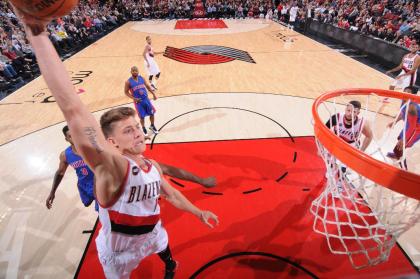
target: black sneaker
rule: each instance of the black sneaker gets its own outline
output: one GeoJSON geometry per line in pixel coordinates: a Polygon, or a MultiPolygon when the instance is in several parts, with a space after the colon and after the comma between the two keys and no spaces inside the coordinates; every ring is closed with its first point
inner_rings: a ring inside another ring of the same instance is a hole
{"type": "Polygon", "coordinates": [[[176,261],[172,261],[170,265],[165,268],[165,274],[164,279],[173,279],[175,275],[175,272],[178,267],[178,262],[176,261]]]}
{"type": "Polygon", "coordinates": [[[148,134],[147,130],[144,126],[142,129],[145,136],[149,135],[148,134]]]}
{"type": "Polygon", "coordinates": [[[154,134],[158,134],[159,132],[154,125],[151,125],[149,128],[154,134]]]}

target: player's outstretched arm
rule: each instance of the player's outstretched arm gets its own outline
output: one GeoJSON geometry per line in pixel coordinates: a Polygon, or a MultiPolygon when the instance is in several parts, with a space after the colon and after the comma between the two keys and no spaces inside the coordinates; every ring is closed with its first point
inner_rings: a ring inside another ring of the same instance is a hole
{"type": "MultiPolygon", "coordinates": [[[[400,64],[398,66],[387,71],[386,72],[387,75],[391,73],[402,69],[403,65],[403,60],[404,59],[402,59],[400,64]]],[[[402,57],[404,58],[406,56],[402,57]]]]}
{"type": "Polygon", "coordinates": [[[400,112],[396,120],[394,121],[396,122],[392,121],[387,124],[387,128],[392,128],[394,124],[395,122],[395,124],[402,120],[403,118],[404,117],[402,112],[400,112]]]}
{"type": "Polygon", "coordinates": [[[218,218],[215,214],[210,211],[204,210],[199,209],[188,200],[184,195],[174,188],[164,179],[162,175],[162,171],[159,166],[155,161],[152,161],[159,171],[162,177],[161,192],[162,194],[171,204],[180,209],[191,213],[198,217],[203,223],[212,228],[215,226],[209,221],[212,219],[216,226],[219,223],[218,218]]]}
{"type": "Polygon", "coordinates": [[[24,23],[28,39],[33,47],[42,75],[65,118],[71,131],[74,144],[84,160],[91,168],[94,172],[96,177],[96,185],[101,187],[97,190],[97,197],[99,202],[105,205],[112,201],[114,196],[117,192],[124,177],[128,163],[111,145],[107,143],[98,123],[83,103],[75,92],[74,87],[67,72],[47,34],[44,31],[47,22],[38,20],[18,12],[17,13],[24,23]],[[35,36],[32,32],[39,34],[35,36]]]}
{"type": "Polygon", "coordinates": [[[49,195],[47,198],[46,202],[46,206],[49,210],[52,206],[53,202],[55,198],[55,193],[63,178],[68,167],[68,165],[66,161],[65,152],[61,152],[59,158],[59,166],[55,173],[51,190],[49,195]]]}
{"type": "Polygon", "coordinates": [[[210,188],[215,186],[216,185],[216,181],[215,177],[202,178],[186,170],[169,165],[163,164],[164,163],[159,163],[161,169],[163,173],[163,174],[180,179],[197,183],[205,187],[210,188]]]}

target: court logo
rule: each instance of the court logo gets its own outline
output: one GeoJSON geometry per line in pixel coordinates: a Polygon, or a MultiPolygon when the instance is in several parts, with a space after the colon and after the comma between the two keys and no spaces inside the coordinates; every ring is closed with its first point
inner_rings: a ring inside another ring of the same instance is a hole
{"type": "MultiPolygon", "coordinates": [[[[93,72],[94,71],[80,70],[81,71],[74,72],[70,71],[69,73],[71,76],[71,81],[74,86],[79,86],[75,89],[77,94],[82,94],[86,92],[83,88],[79,87],[88,77],[90,77],[93,72]]],[[[32,100],[24,101],[26,102],[37,103],[55,103],[55,101],[54,97],[50,94],[49,93],[49,88],[41,88],[36,93],[32,95],[32,100]]]]}
{"type": "Polygon", "coordinates": [[[286,43],[292,43],[296,41],[298,35],[288,34],[284,34],[281,32],[276,31],[274,32],[269,33],[271,34],[267,34],[267,35],[276,37],[277,38],[283,42],[286,43]]]}
{"type": "Polygon", "coordinates": [[[229,62],[234,60],[238,60],[250,63],[256,63],[253,59],[248,52],[232,48],[222,46],[208,45],[204,45],[200,46],[195,46],[178,49],[178,48],[167,46],[163,55],[171,59],[175,60],[179,62],[191,64],[200,64],[204,65],[211,64],[217,64],[229,62]]]}

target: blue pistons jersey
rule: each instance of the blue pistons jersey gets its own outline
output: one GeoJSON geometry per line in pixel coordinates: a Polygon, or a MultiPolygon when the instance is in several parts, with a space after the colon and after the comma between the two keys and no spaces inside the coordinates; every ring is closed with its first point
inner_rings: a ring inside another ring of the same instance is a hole
{"type": "Polygon", "coordinates": [[[129,80],[128,79],[130,85],[129,88],[133,96],[134,97],[142,100],[148,99],[147,89],[146,88],[144,79],[140,76],[137,76],[137,81],[134,80],[133,77],[130,77],[129,80]]]}
{"type": "Polygon", "coordinates": [[[79,155],[75,154],[70,145],[65,151],[66,162],[74,168],[76,172],[78,179],[78,184],[77,182],[78,189],[82,203],[87,207],[95,200],[95,210],[98,211],[98,205],[95,199],[94,192],[94,174],[79,155]]]}
{"type": "Polygon", "coordinates": [[[78,185],[89,185],[93,186],[94,182],[94,174],[79,155],[75,154],[70,145],[65,151],[66,162],[74,168],[76,172],[78,179],[78,185]]]}

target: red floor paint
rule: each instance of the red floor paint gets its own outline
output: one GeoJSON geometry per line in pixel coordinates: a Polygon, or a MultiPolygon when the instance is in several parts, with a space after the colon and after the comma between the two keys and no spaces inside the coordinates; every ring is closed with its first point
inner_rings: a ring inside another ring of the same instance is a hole
{"type": "Polygon", "coordinates": [[[204,54],[196,53],[182,49],[171,47],[167,47],[165,51],[164,56],[175,60],[183,63],[194,64],[199,64],[203,65],[210,64],[216,64],[230,62],[236,59],[230,57],[214,54],[204,54]]]}
{"type": "MultiPolygon", "coordinates": [[[[194,216],[176,209],[165,201],[161,201],[162,221],[168,232],[170,244],[174,257],[180,264],[175,278],[190,278],[194,273],[199,278],[311,278],[305,269],[320,278],[372,278],[397,277],[408,274],[416,274],[415,270],[398,247],[393,248],[389,261],[378,266],[358,271],[353,269],[347,257],[330,254],[325,238],[312,231],[313,218],[309,211],[312,200],[318,195],[323,185],[325,168],[321,159],[318,155],[313,137],[300,137],[293,142],[289,139],[266,139],[164,144],[155,144],[152,150],[147,150],[147,156],[156,160],[192,171],[201,176],[216,175],[218,182],[217,188],[205,189],[201,186],[179,180],[185,187],[172,185],[179,190],[198,207],[212,211],[219,216],[220,224],[216,229],[209,229],[194,216]],[[198,272],[205,264],[220,259],[220,260],[198,272]],[[205,195],[203,191],[218,193],[223,195],[205,195]]],[[[87,254],[82,264],[78,278],[103,278],[102,269],[97,258],[95,242],[93,240],[88,247],[87,254]]],[[[163,278],[163,264],[156,254],[145,259],[133,273],[131,278],[163,278]]]]}
{"type": "Polygon", "coordinates": [[[228,28],[226,24],[225,24],[223,20],[178,20],[175,25],[175,29],[213,29],[224,28],[228,28]]]}

